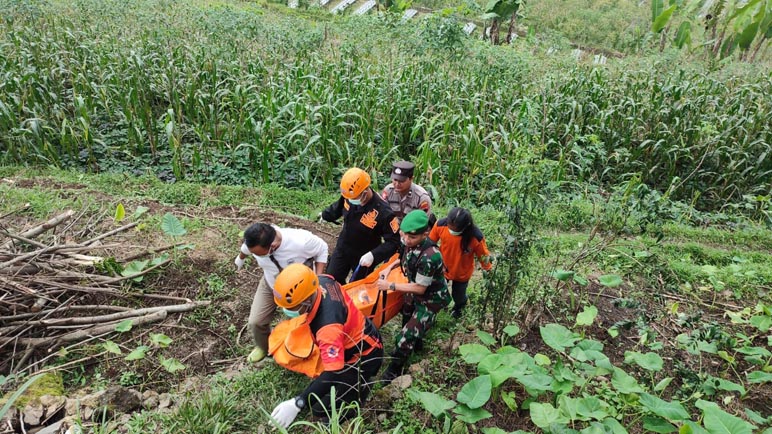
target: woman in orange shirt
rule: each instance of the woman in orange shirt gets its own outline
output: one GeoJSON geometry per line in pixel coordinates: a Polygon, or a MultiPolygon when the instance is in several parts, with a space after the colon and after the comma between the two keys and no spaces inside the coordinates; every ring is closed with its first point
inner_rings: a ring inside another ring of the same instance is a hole
{"type": "Polygon", "coordinates": [[[490,259],[490,254],[481,230],[474,224],[471,213],[465,208],[455,207],[450,210],[446,218],[440,219],[432,229],[429,236],[431,240],[439,244],[445,268],[445,278],[452,282],[452,294],[454,305],[451,314],[452,318],[460,318],[467,301],[466,290],[474,269],[475,256],[483,270],[490,270],[492,266],[490,259]]]}

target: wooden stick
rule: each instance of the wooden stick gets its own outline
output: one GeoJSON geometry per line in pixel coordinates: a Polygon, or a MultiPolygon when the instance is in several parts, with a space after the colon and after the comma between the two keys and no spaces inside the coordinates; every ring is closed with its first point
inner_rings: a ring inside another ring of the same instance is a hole
{"type": "Polygon", "coordinates": [[[18,212],[28,209],[31,205],[30,203],[26,203],[21,207],[17,209],[11,211],[7,213],[0,216],[0,219],[2,219],[18,212]]]}
{"type": "Polygon", "coordinates": [[[69,306],[63,304],[53,309],[49,309],[34,313],[27,313],[8,316],[0,316],[0,323],[7,323],[10,325],[19,325],[13,323],[13,321],[24,320],[30,318],[37,317],[52,313],[58,312],[63,310],[72,311],[82,311],[105,310],[124,312],[132,310],[133,309],[121,306],[101,305],[83,305],[69,306]]]}
{"type": "MultiPolygon", "coordinates": [[[[74,210],[69,210],[65,212],[52,218],[44,223],[33,228],[19,235],[26,238],[33,238],[54,227],[69,219],[74,214],[74,210]]],[[[10,247],[13,243],[13,241],[10,241],[0,245],[0,250],[10,247]]]]}
{"type": "Polygon", "coordinates": [[[112,313],[114,314],[85,317],[81,317],[61,318],[26,322],[30,325],[37,325],[39,324],[47,326],[60,325],[81,325],[110,322],[131,317],[142,316],[164,310],[169,314],[189,311],[200,307],[209,305],[211,301],[199,301],[191,303],[176,305],[145,308],[122,312],[112,313]]]}
{"type": "Polygon", "coordinates": [[[84,242],[80,243],[81,246],[87,246],[92,244],[100,240],[108,237],[131,228],[137,226],[140,222],[133,222],[103,234],[91,239],[84,242]]]}

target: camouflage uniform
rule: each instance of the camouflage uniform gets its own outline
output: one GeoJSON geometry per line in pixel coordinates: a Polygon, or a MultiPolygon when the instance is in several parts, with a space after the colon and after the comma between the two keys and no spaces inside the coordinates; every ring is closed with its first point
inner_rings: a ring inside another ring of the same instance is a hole
{"type": "Polygon", "coordinates": [[[405,249],[400,256],[401,266],[410,282],[428,286],[424,294],[406,294],[402,311],[402,319],[403,327],[396,337],[396,349],[393,355],[395,359],[404,363],[414,349],[415,344],[423,338],[431,327],[437,313],[449,304],[452,299],[444,277],[444,268],[441,254],[438,247],[428,237],[419,245],[412,249],[405,249]]]}

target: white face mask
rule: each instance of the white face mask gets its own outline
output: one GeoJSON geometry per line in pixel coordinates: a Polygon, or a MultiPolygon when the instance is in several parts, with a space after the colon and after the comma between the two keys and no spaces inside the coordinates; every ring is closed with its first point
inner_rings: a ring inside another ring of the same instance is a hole
{"type": "Polygon", "coordinates": [[[459,231],[449,230],[450,234],[454,236],[459,236],[464,232],[459,231]]]}

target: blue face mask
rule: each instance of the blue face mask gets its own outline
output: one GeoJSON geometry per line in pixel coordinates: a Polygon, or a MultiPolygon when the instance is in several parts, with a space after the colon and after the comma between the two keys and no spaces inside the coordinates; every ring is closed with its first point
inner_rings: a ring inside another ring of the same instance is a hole
{"type": "Polygon", "coordinates": [[[361,200],[357,199],[349,199],[350,204],[358,206],[361,205],[361,200]]]}
{"type": "Polygon", "coordinates": [[[283,313],[288,317],[291,318],[296,318],[300,316],[300,312],[299,311],[295,311],[284,308],[282,308],[283,313]]]}
{"type": "Polygon", "coordinates": [[[449,229],[450,234],[455,236],[459,236],[463,234],[462,233],[461,231],[457,231],[451,230],[449,229]]]}

